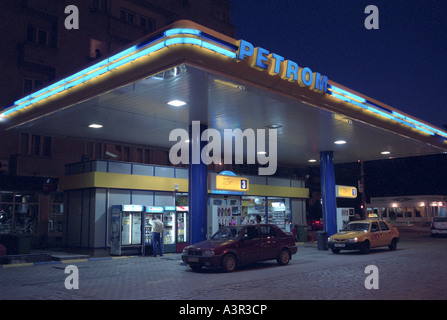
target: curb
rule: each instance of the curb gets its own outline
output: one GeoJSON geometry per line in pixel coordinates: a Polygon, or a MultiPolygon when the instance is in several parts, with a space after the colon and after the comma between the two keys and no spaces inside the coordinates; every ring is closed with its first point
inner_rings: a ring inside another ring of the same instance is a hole
{"type": "Polygon", "coordinates": [[[0,265],[0,270],[3,269],[13,268],[18,267],[41,266],[41,265],[62,264],[72,264],[82,262],[100,261],[107,260],[117,260],[122,259],[133,258],[137,256],[118,256],[116,257],[97,257],[81,259],[71,259],[52,261],[31,262],[29,263],[18,263],[6,264],[0,265]]]}

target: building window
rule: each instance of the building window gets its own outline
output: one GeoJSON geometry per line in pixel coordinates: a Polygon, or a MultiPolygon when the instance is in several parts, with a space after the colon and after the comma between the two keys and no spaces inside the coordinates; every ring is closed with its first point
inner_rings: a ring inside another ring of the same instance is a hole
{"type": "Polygon", "coordinates": [[[26,94],[36,91],[44,87],[45,82],[41,80],[25,78],[24,80],[23,87],[23,93],[26,94]]]}
{"type": "Polygon", "coordinates": [[[148,31],[154,31],[155,29],[155,22],[151,19],[147,17],[140,15],[139,15],[121,7],[120,12],[120,20],[124,21],[130,24],[138,26],[148,31]]]}
{"type": "Polygon", "coordinates": [[[107,46],[106,42],[94,39],[90,39],[90,45],[89,56],[90,60],[93,60],[101,58],[104,54],[107,54],[107,46]]]}
{"type": "Polygon", "coordinates": [[[151,32],[155,30],[155,24],[153,20],[146,17],[141,16],[140,19],[140,27],[146,30],[151,32]]]}
{"type": "Polygon", "coordinates": [[[36,135],[32,135],[23,133],[20,137],[20,144],[19,149],[22,155],[40,156],[49,157],[52,155],[52,138],[50,137],[36,135]]]}
{"type": "Polygon", "coordinates": [[[108,13],[108,0],[94,0],[93,3],[93,8],[99,11],[103,12],[108,13]]]}
{"type": "Polygon", "coordinates": [[[27,28],[27,41],[30,42],[43,46],[47,46],[47,48],[50,44],[50,33],[48,30],[38,27],[34,25],[28,25],[27,28]]]}

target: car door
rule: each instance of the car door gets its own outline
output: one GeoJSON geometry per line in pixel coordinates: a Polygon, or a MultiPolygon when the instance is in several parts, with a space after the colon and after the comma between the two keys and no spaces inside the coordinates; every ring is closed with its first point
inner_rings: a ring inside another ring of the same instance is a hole
{"type": "Polygon", "coordinates": [[[377,247],[382,245],[381,242],[382,241],[381,232],[379,225],[377,221],[373,221],[372,223],[371,221],[370,234],[371,232],[370,241],[370,247],[377,247]]]}
{"type": "Polygon", "coordinates": [[[241,263],[243,264],[252,263],[258,261],[263,260],[262,255],[262,250],[261,243],[260,234],[258,226],[247,226],[244,231],[239,241],[238,250],[238,255],[241,263]]]}
{"type": "Polygon", "coordinates": [[[387,224],[383,221],[379,221],[379,225],[381,229],[381,244],[382,246],[386,246],[390,245],[393,236],[391,231],[387,224]]]}
{"type": "Polygon", "coordinates": [[[262,225],[264,226],[260,226],[261,234],[261,246],[263,250],[263,259],[266,260],[274,259],[278,257],[279,253],[279,245],[277,236],[273,227],[268,225],[262,225]]]}

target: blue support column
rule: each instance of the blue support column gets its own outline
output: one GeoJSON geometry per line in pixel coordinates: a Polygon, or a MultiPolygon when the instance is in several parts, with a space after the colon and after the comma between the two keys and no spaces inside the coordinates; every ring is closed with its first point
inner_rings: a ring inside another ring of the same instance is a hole
{"type": "Polygon", "coordinates": [[[335,178],[335,174],[333,158],[333,151],[325,151],[320,153],[321,179],[322,204],[323,216],[323,222],[324,230],[328,232],[328,236],[334,235],[337,231],[336,210],[336,201],[335,178]]]}
{"type": "Polygon", "coordinates": [[[193,244],[202,241],[206,239],[207,221],[207,165],[201,160],[201,152],[207,142],[205,141],[201,141],[201,135],[204,130],[206,130],[206,126],[194,122],[190,127],[189,172],[189,182],[188,201],[190,218],[189,219],[189,244],[193,244]]]}

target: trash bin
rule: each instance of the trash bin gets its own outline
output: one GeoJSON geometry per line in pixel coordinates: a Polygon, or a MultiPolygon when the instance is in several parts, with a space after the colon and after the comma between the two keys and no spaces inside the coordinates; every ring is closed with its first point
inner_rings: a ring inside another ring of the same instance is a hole
{"type": "Polygon", "coordinates": [[[328,242],[327,235],[328,235],[327,231],[317,231],[317,246],[318,250],[328,250],[328,242]]]}
{"type": "Polygon", "coordinates": [[[0,241],[6,248],[6,250],[9,255],[26,254],[30,253],[31,249],[31,245],[32,235],[30,234],[22,234],[11,233],[7,234],[0,235],[0,241]]]}
{"type": "Polygon", "coordinates": [[[307,230],[308,232],[308,226],[306,225],[301,224],[297,226],[297,238],[299,242],[306,242],[308,239],[308,235],[307,230]]]}
{"type": "Polygon", "coordinates": [[[5,246],[1,244],[0,245],[0,257],[6,255],[7,251],[5,246]]]}

